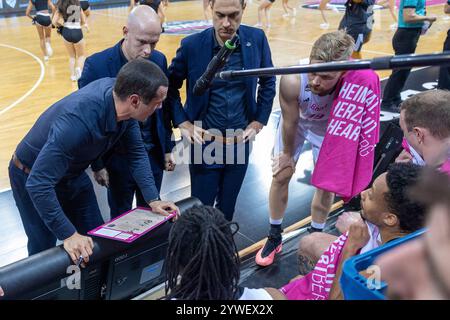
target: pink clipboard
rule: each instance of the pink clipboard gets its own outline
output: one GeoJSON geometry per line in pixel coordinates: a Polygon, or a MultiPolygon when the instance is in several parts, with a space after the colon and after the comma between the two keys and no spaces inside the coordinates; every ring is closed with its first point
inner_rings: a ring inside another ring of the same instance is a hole
{"type": "Polygon", "coordinates": [[[172,212],[169,216],[164,216],[160,214],[152,212],[149,208],[137,207],[102,225],[88,232],[89,235],[101,237],[123,242],[131,243],[160,225],[176,216],[176,211],[172,212]]]}

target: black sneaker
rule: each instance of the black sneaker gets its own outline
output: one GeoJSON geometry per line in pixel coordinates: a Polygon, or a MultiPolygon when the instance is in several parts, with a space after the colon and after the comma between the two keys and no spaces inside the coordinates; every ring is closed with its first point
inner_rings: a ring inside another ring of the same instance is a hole
{"type": "Polygon", "coordinates": [[[264,246],[258,252],[255,258],[256,264],[263,266],[267,266],[273,263],[275,255],[276,254],[282,251],[282,237],[281,233],[276,234],[270,233],[266,242],[264,246]]]}

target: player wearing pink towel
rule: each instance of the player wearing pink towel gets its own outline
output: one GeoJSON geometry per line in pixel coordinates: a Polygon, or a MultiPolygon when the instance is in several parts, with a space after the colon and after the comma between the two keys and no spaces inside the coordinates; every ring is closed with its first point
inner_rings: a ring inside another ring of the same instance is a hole
{"type": "MultiPolygon", "coordinates": [[[[269,198],[271,228],[265,246],[256,254],[256,264],[263,266],[272,264],[275,254],[281,251],[282,245],[281,226],[288,199],[288,186],[306,139],[312,145],[314,162],[321,164],[315,170],[313,181],[317,188],[311,204],[312,220],[310,232],[319,231],[323,229],[336,193],[346,198],[350,198],[364,189],[370,183],[374,146],[378,139],[379,109],[379,79],[371,70],[346,72],[327,72],[282,76],[280,86],[280,102],[282,114],[278,128],[273,153],[273,177],[269,198]],[[338,175],[343,179],[335,179],[328,181],[324,170],[330,174],[338,175]],[[369,141],[362,141],[370,128],[369,141]],[[370,146],[369,150],[360,150],[364,143],[370,146]],[[326,145],[326,150],[321,151],[322,144],[326,145]],[[336,155],[336,159],[330,158],[330,153],[336,155]],[[364,85],[359,86],[358,82],[368,82],[364,85]],[[363,169],[368,172],[361,175],[363,169]]],[[[351,58],[354,44],[353,38],[341,30],[322,35],[315,43],[310,54],[310,63],[317,63],[347,60],[351,58]]]]}

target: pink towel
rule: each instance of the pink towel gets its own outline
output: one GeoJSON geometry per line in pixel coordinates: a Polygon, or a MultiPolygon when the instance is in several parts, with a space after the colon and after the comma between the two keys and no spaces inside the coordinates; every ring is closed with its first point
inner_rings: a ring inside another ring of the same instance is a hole
{"type": "Polygon", "coordinates": [[[323,254],[313,270],[302,278],[296,280],[280,288],[280,291],[285,294],[288,300],[328,300],[329,295],[335,276],[343,248],[348,237],[348,233],[342,235],[332,243],[329,247],[323,254]]]}
{"type": "Polygon", "coordinates": [[[333,104],[327,130],[311,180],[312,184],[318,188],[335,193],[348,201],[367,187],[372,178],[375,146],[379,139],[380,105],[380,84],[378,75],[370,70],[347,71],[338,84],[338,95],[333,104]]]}

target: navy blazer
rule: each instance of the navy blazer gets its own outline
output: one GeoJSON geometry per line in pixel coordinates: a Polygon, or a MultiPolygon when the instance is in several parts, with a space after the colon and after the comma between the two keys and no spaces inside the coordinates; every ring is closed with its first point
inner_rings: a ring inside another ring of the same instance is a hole
{"type": "MultiPolygon", "coordinates": [[[[173,121],[175,126],[187,120],[192,122],[196,120],[204,120],[209,102],[210,89],[200,96],[195,96],[192,91],[196,81],[206,69],[213,56],[214,38],[214,28],[209,28],[200,33],[189,36],[183,39],[171,64],[168,71],[169,83],[169,91],[167,101],[170,106],[173,121]],[[179,90],[186,78],[187,97],[184,109],[182,105],[179,90]]],[[[257,121],[265,125],[269,119],[276,90],[276,76],[246,78],[246,97],[248,117],[249,121],[257,121]],[[259,85],[257,96],[256,94],[258,81],[259,85]]],[[[269,45],[263,30],[247,26],[241,25],[238,31],[240,40],[243,64],[243,69],[273,67],[269,45]]]]}
{"type": "MultiPolygon", "coordinates": [[[[86,59],[83,70],[82,75],[78,81],[78,87],[81,88],[85,86],[91,82],[104,77],[116,77],[122,67],[120,55],[121,46],[123,39],[116,44],[116,45],[101,52],[95,53],[86,59]]],[[[155,110],[155,114],[157,119],[157,128],[158,138],[163,152],[161,156],[164,164],[164,154],[171,152],[174,146],[174,142],[171,141],[172,130],[170,121],[170,112],[167,112],[167,104],[163,102],[163,108],[155,110]]],[[[167,60],[164,54],[154,49],[148,59],[159,66],[163,72],[167,75],[167,60]]]]}
{"type": "Polygon", "coordinates": [[[76,231],[72,224],[65,215],[57,196],[55,189],[61,183],[71,183],[70,179],[80,176],[88,166],[108,151],[118,140],[122,140],[128,151],[126,155],[131,172],[146,201],[150,201],[157,198],[159,194],[155,184],[147,154],[144,147],[138,122],[132,119],[117,122],[116,110],[112,92],[115,82],[115,78],[104,78],[98,80],[58,101],[45,111],[38,119],[22,141],[18,145],[15,152],[20,161],[31,169],[26,184],[26,190],[21,190],[24,194],[28,193],[36,209],[48,228],[61,240],[65,239],[70,236],[76,231]]]}

